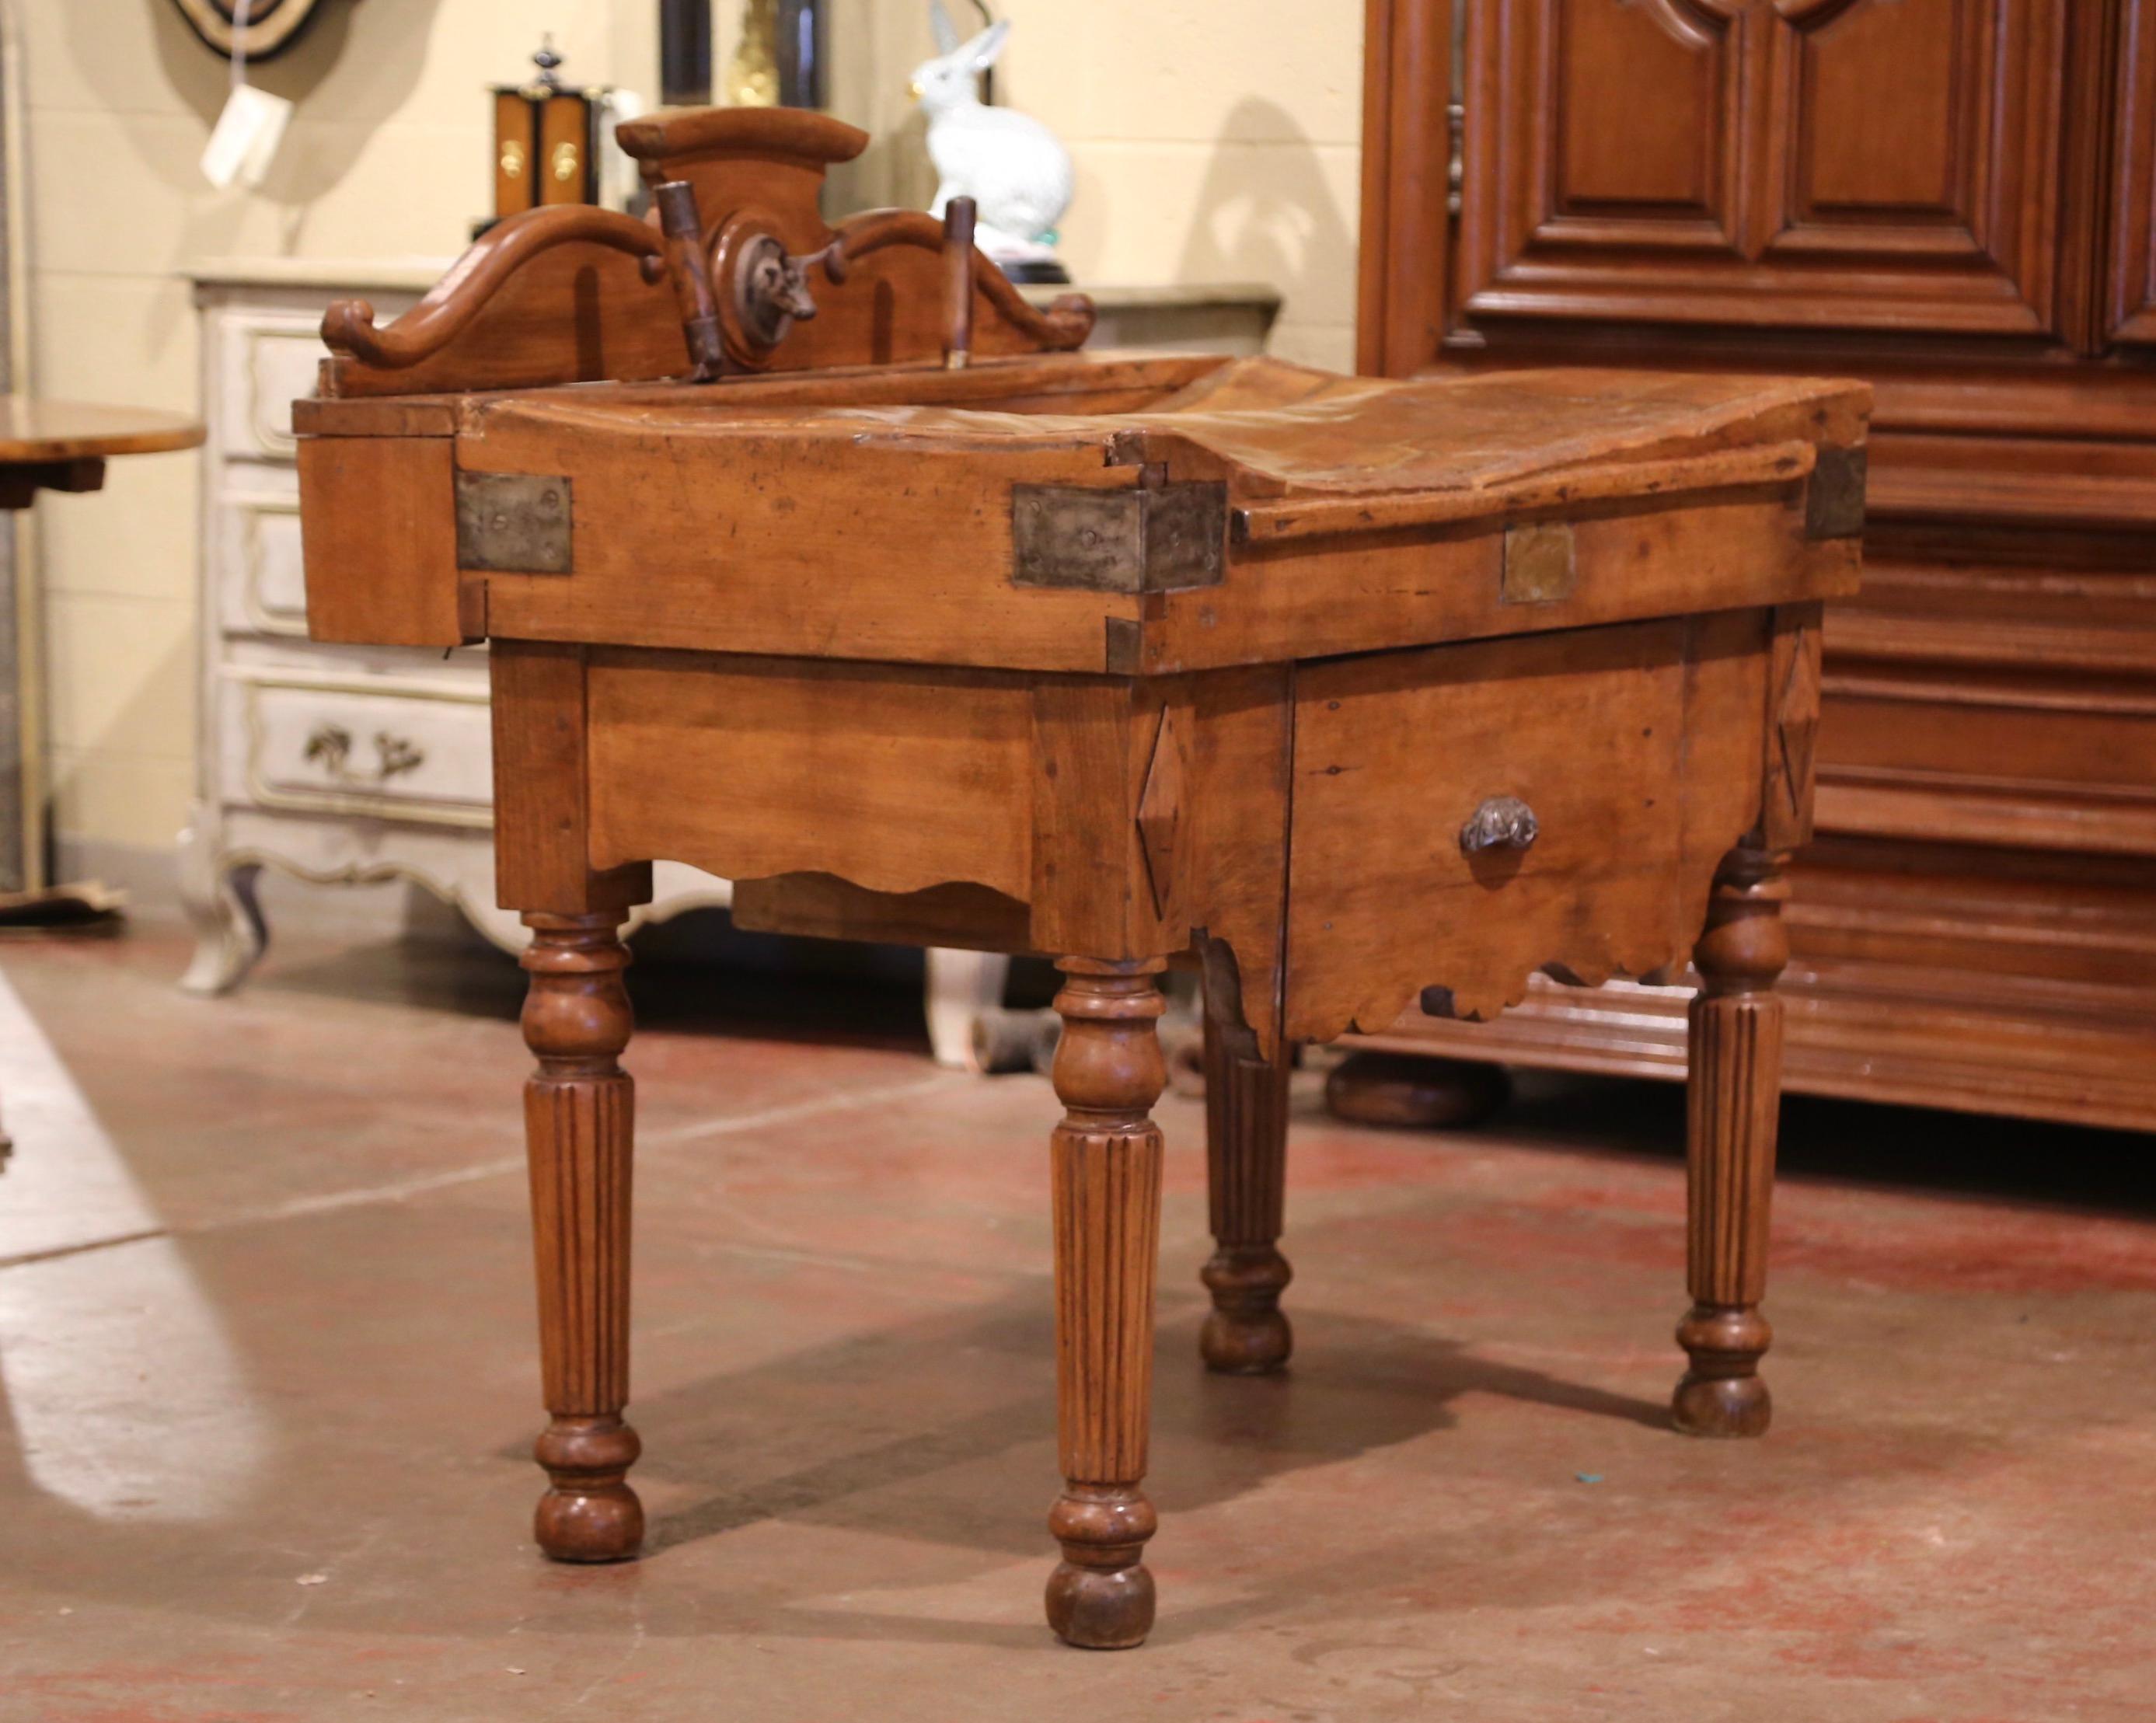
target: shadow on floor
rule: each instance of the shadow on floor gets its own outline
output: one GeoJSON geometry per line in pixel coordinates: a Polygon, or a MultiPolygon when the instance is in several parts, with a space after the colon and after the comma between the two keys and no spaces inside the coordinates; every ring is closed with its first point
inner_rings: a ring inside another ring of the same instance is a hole
{"type": "MultiPolygon", "coordinates": [[[[1779,1172],[1785,1177],[2006,1200],[2070,1210],[2156,1217],[2156,1160],[2143,1134],[1794,1095],[1785,1100],[1779,1172]]],[[[751,1035],[766,1040],[925,1049],[920,953],[901,947],[854,946],[739,931],[723,910],[697,910],[638,934],[630,984],[639,1031],[751,1035]]],[[[524,977],[514,963],[457,920],[425,938],[346,947],[325,955],[267,965],[251,987],[514,1020],[524,999],[524,977]]],[[[1514,1100],[1477,1132],[1430,1134],[1431,1150],[1489,1139],[1588,1152],[1679,1156],[1684,1136],[1684,1087],[1670,1082],[1517,1069],[1514,1100]],[[1622,1144],[1613,1145],[1612,1120],[1622,1120],[1622,1144]]],[[[1017,977],[1019,1003],[1044,1005],[1053,987],[1053,972],[1035,963],[1017,977]]]]}
{"type": "MultiPolygon", "coordinates": [[[[319,1567],[336,1582],[301,1594],[313,1630],[451,1638],[511,1616],[534,1631],[602,1638],[716,1633],[1054,1649],[1032,1620],[986,1619],[943,1589],[1052,1556],[1042,1521],[1055,1487],[1051,1303],[1043,1276],[1010,1277],[991,1297],[639,1396],[629,1409],[646,1445],[637,1471],[652,1517],[644,1562],[603,1570],[560,1569],[543,1563],[517,1523],[538,1491],[526,1423],[488,1413],[485,1434],[434,1409],[386,1446],[378,1423],[337,1417],[345,1371],[389,1392],[357,1361],[326,1365],[336,1375],[326,1404],[288,1374],[281,1404],[285,1445],[244,1514],[203,1526],[125,1523],[85,1515],[40,1495],[22,1466],[0,1402],[0,1501],[36,1500],[37,1547],[65,1551],[63,1571],[48,1572],[47,1596],[169,1611],[176,1620],[243,1623],[261,1618],[265,1594],[290,1597],[294,1573],[319,1567]]],[[[1499,1362],[1420,1322],[1368,1313],[1387,1296],[1356,1277],[1332,1289],[1363,1311],[1297,1305],[1297,1363],[1278,1377],[1224,1378],[1206,1373],[1195,1356],[1202,1297],[1165,1289],[1154,1382],[1153,1460],[1148,1485],[1166,1523],[1207,1507],[1245,1516],[1229,1543],[1255,1552],[1230,1584],[1214,1581],[1163,1616],[1163,1643],[1239,1629],[1286,1607],[1307,1625],[1353,1619],[1377,1600],[1428,1599],[1430,1608],[1588,1603],[1618,1584],[1674,1585],[1726,1533],[1725,1492],[1753,1492],[1748,1534],[1832,1522],[1897,1477],[1982,1471],[1985,1438],[1936,1423],[1866,1426],[1856,1466],[1843,1445],[1692,1444],[1667,1432],[1665,1405],[1562,1374],[1499,1362]],[[1481,1520],[1433,1533],[1427,1509],[1400,1512],[1399,1489],[1480,1504],[1481,1520]],[[1572,1452],[1605,1456],[1628,1483],[1588,1499],[1573,1482],[1572,1452]],[[1646,1528],[1638,1541],[1613,1536],[1605,1516],[1621,1509],[1646,1528]],[[1470,1396],[1502,1402],[1464,1428],[1460,1403],[1470,1396]],[[1584,1414],[1599,1428],[1527,1413],[1528,1408],[1584,1414]],[[1322,1474],[1314,1490],[1275,1491],[1283,1478],[1322,1474]],[[1425,1453],[1399,1456],[1427,1437],[1448,1434],[1425,1453]]],[[[420,1339],[462,1345],[465,1367],[491,1375],[504,1336],[458,1317],[452,1280],[376,1284],[326,1358],[372,1361],[420,1339]]],[[[251,1357],[289,1336],[280,1310],[221,1296],[251,1357]]],[[[1368,1236],[1361,1217],[1297,1229],[1312,1260],[1346,1261],[1368,1236]]],[[[449,1211],[378,1219],[405,1229],[439,1229],[413,1254],[441,1258],[471,1230],[449,1211]]],[[[875,1321],[876,1282],[856,1295],[875,1321]]],[[[677,1300],[669,1326],[696,1320],[677,1300]]]]}
{"type": "MultiPolygon", "coordinates": [[[[1784,1103],[1778,1177],[1840,1184],[1876,1186],[2130,1217],[2156,1217],[2156,1158],[2147,1135],[2041,1121],[1792,1095],[1784,1103]]],[[[1685,1129],[1685,1091],[1681,1084],[1518,1069],[1513,1101],[1476,1131],[1429,1135],[1432,1151],[1476,1140],[1497,1139],[1512,1146],[1681,1157],[1685,1129]],[[1612,1120],[1621,1120],[1625,1147],[1612,1147],[1612,1120]]]]}
{"type": "MultiPolygon", "coordinates": [[[[746,1458],[768,1475],[654,1519],[648,1555],[770,1519],[821,1521],[896,1537],[933,1539],[1023,1556],[1041,1548],[1035,1515],[1005,1499],[983,1500],[967,1471],[1054,1430],[1053,1336],[1046,1300],[1030,1285],[1006,1304],[860,1336],[637,1403],[634,1416],[647,1448],[637,1475],[696,1483],[738,1474],[746,1458]],[[924,1429],[860,1442],[861,1423],[884,1394],[949,1375],[953,1359],[977,1382],[983,1358],[993,1360],[992,1377],[1024,1389],[924,1429]],[[800,1445],[822,1449],[833,1433],[814,1413],[824,1403],[852,1419],[844,1452],[784,1462],[800,1445]]],[[[1453,1400],[1475,1391],[1666,1429],[1666,1406],[1492,1361],[1420,1328],[1317,1309],[1295,1315],[1301,1364],[1276,1378],[1226,1378],[1208,1372],[1196,1361],[1197,1300],[1183,1299],[1172,1319],[1164,1310],[1154,1395],[1153,1441],[1199,1444],[1209,1455],[1204,1477],[1183,1479],[1174,1505],[1183,1510],[1248,1492],[1280,1473],[1332,1464],[1450,1428],[1453,1400]]],[[[519,1444],[502,1457],[523,1459],[527,1450],[519,1444]]]]}
{"type": "MultiPolygon", "coordinates": [[[[639,1031],[751,1034],[759,1039],[926,1049],[921,956],[917,951],[747,933],[733,928],[726,911],[705,909],[642,931],[630,941],[634,959],[628,981],[639,1031]]],[[[514,957],[495,948],[459,921],[418,938],[374,942],[266,965],[249,986],[261,990],[401,1006],[514,1021],[522,1008],[526,980],[514,957]]]]}
{"type": "MultiPolygon", "coordinates": [[[[1473,1607],[1594,1598],[1616,1584],[1666,1585],[1729,1534],[1717,1479],[1753,1478],[1744,1535],[1755,1546],[1794,1539],[1896,1481],[1961,1467],[1979,1490],[1990,1427],[1875,1417],[1859,1425],[1838,1471],[1801,1444],[1717,1451],[1663,1438],[1664,1405],[1573,1378],[1499,1363],[1441,1334],[1442,1320],[1390,1320],[1393,1303],[1366,1285],[1360,1312],[1295,1304],[1299,1363],[1282,1379],[1210,1377],[1194,1357],[1200,1300],[1184,1287],[1163,1291],[1152,1489],[1165,1515],[1235,1503],[1249,1515],[1352,1515],[1354,1531],[1306,1560],[1244,1528],[1265,1569],[1163,1617],[1163,1641],[1235,1628],[1296,1599],[1305,1620],[1349,1620],[1376,1598],[1473,1607]],[[1589,1547],[1568,1535],[1569,1509],[1522,1480],[1517,1519],[1501,1541],[1393,1509],[1399,1490],[1467,1490],[1494,1447],[1512,1441],[1545,1474],[1554,1421],[1513,1417],[1494,1435],[1459,1413],[1469,1395],[1587,1415],[1657,1498],[1635,1538],[1604,1529],[1589,1547]],[[1337,1480],[1361,1460],[1454,1430],[1460,1439],[1399,1458],[1358,1497],[1337,1480]],[[1281,1476],[1332,1471],[1306,1491],[1265,1491],[1281,1476]]],[[[1016,1277],[982,1302],[890,1327],[869,1278],[852,1335],[636,1400],[654,1512],[649,1549],[665,1572],[695,1562],[691,1578],[644,1590],[638,1630],[1045,1645],[1038,1626],[987,1623],[953,1609],[909,1617],[852,1605],[844,1586],[956,1583],[1012,1562],[1049,1559],[1041,1522],[1052,1489],[1053,1361],[1045,1281],[1016,1277]],[[818,1568],[772,1561],[754,1531],[773,1522],[852,1535],[862,1541],[818,1568]],[[902,1540],[911,1551],[895,1568],[876,1540],[902,1540]]],[[[334,1588],[300,1593],[319,1627],[423,1636],[459,1630],[435,1614],[444,1588],[576,1602],[634,1599],[638,1572],[545,1570],[513,1527],[535,1490],[525,1425],[490,1408],[479,1428],[441,1420],[380,1451],[381,1428],[321,1418],[298,1374],[283,1383],[287,1449],[265,1478],[258,1515],[200,1530],[98,1522],[39,1502],[41,1551],[64,1561],[55,1593],[156,1605],[177,1619],[251,1619],[264,1574],[285,1599],[324,1523],[347,1528],[356,1546],[334,1588]],[[411,1586],[415,1556],[431,1551],[432,1590],[411,1586]]],[[[1799,1180],[1897,1186],[2133,1214],[2156,1213],[2156,1177],[2139,1136],[1795,1098],[1786,1114],[1784,1170],[1799,1180]]],[[[646,1029],[918,1045],[918,992],[905,977],[864,972],[834,995],[828,977],[712,972],[658,960],[640,966],[634,987],[646,1029]]],[[[1683,1092],[1676,1085],[1523,1074],[1518,1101],[1483,1132],[1417,1142],[1434,1157],[1489,1149],[1675,1160],[1683,1133],[1683,1092]]],[[[522,977],[500,956],[398,945],[268,968],[257,986],[514,1019],[522,977]]],[[[465,1310],[452,1278],[402,1287],[395,1276],[367,1289],[321,1338],[338,1372],[379,1371],[439,1330],[475,1372],[490,1370],[503,1331],[465,1310]]],[[[492,1219],[432,1203],[356,1213],[350,1263],[468,1260],[501,1244],[492,1219]],[[440,1232],[393,1253],[378,1228],[440,1232]]],[[[192,1245],[247,1356],[270,1356],[289,1315],[226,1259],[253,1246],[242,1233],[192,1245]]],[[[1871,1384],[1904,1387],[1867,1302],[1846,1326],[1810,1331],[1871,1384]]],[[[1620,1235],[1602,1260],[1666,1259],[1663,1318],[1676,1314],[1676,1232],[1659,1222],[1620,1235]]],[[[1312,1260],[1378,1249],[1361,1218],[1293,1229],[1312,1260]]],[[[1387,1208],[1390,1248],[1445,1243],[1409,1181],[1387,1208]]],[[[562,1604],[549,1630],[602,1636],[622,1627],[616,1615],[562,1604]]],[[[0,1501],[34,1495],[13,1442],[0,1439],[0,1501]]],[[[1630,1284],[1615,1274],[1584,1286],[1605,1300],[1630,1284]]],[[[680,1303],[665,1314],[675,1326],[706,1320],[680,1303]]],[[[1489,1226],[1486,1210],[1460,1215],[1460,1228],[1489,1226]]],[[[1574,1265],[1601,1274],[1573,1238],[1574,1265]]]]}

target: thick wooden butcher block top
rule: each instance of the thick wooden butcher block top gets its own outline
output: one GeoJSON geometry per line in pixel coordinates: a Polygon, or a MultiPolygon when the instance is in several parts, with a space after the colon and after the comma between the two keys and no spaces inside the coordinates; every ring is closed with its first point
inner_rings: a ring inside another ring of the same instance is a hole
{"type": "Polygon", "coordinates": [[[490,393],[300,403],[310,608],[316,638],[443,644],[495,637],[1096,673],[1163,674],[1838,596],[1856,589],[1868,392],[1861,384],[1776,378],[1569,370],[1399,382],[1344,377],[1277,362],[1066,353],[988,361],[955,372],[900,366],[691,383],[594,384],[490,393]]]}

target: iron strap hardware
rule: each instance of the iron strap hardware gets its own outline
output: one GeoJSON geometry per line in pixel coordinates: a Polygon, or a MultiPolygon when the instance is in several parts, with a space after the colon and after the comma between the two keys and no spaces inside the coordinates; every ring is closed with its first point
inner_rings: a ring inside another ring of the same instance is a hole
{"type": "Polygon", "coordinates": [[[1136,593],[1216,585],[1223,577],[1227,518],[1226,486],[1217,480],[1113,489],[1020,484],[1012,486],[1013,582],[1019,586],[1070,587],[1107,592],[1136,593]]]}
{"type": "Polygon", "coordinates": [[[1813,540],[1857,536],[1862,533],[1865,520],[1868,452],[1862,445],[1852,449],[1823,444],[1818,446],[1816,461],[1807,487],[1805,503],[1805,537],[1813,540]]]}

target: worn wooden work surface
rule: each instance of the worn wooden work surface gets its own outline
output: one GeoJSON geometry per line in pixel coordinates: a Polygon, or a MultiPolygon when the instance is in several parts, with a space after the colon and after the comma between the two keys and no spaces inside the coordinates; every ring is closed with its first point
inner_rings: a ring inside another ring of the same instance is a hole
{"type": "Polygon", "coordinates": [[[1339,378],[1271,361],[1131,361],[1110,356],[1058,355],[985,362],[963,372],[890,371],[743,379],[706,387],[648,384],[382,401],[316,401],[301,416],[303,481],[315,495],[372,499],[373,507],[316,510],[307,519],[315,630],[324,638],[444,645],[478,636],[1079,672],[1164,674],[1828,597],[1854,588],[1854,541],[1807,517],[1829,481],[1846,485],[1866,406],[1861,387],[1775,379],[1563,373],[1407,385],[1339,378]],[[1126,493],[1194,486],[1216,490],[1225,535],[1213,567],[1147,586],[1029,575],[1016,526],[1029,491],[1126,493]],[[569,501],[554,566],[463,567],[445,529],[460,474],[562,479],[569,501]],[[1546,520],[1562,533],[1553,578],[1523,583],[1507,531],[1546,520]]]}

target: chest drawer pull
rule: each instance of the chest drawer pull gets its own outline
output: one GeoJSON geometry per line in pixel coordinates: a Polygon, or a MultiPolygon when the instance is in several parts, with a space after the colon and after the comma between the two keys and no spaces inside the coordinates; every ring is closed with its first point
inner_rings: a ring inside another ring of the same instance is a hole
{"type": "Polygon", "coordinates": [[[371,777],[348,767],[353,739],[350,732],[339,725],[326,724],[317,726],[307,737],[304,756],[310,763],[320,763],[331,777],[342,784],[385,783],[400,774],[418,769],[425,762],[424,751],[413,742],[385,731],[377,731],[374,741],[380,764],[371,777]]]}
{"type": "Polygon", "coordinates": [[[1461,852],[1471,855],[1491,850],[1508,849],[1524,851],[1533,844],[1539,831],[1536,817],[1527,803],[1514,797],[1495,797],[1485,800],[1460,829],[1459,841],[1461,852]]]}

